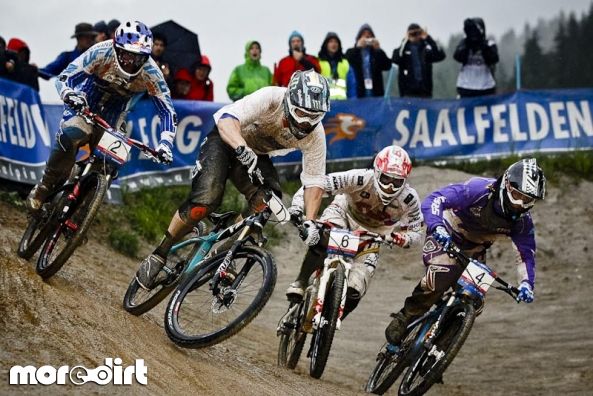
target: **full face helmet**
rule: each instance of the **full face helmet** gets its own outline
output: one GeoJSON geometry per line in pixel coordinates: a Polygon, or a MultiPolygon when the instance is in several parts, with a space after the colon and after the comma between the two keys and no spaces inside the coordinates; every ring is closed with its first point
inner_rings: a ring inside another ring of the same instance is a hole
{"type": "Polygon", "coordinates": [[[411,161],[406,151],[402,148],[398,146],[393,145],[384,148],[376,155],[373,166],[374,170],[374,185],[383,204],[387,205],[393,201],[403,191],[406,180],[411,171],[412,167],[411,161]]]}
{"type": "Polygon", "coordinates": [[[290,132],[298,139],[302,139],[310,134],[322,120],[326,112],[330,111],[329,86],[325,77],[311,69],[306,71],[296,71],[292,76],[289,83],[283,103],[285,116],[288,121],[290,132]]]}
{"type": "Polygon", "coordinates": [[[501,179],[499,190],[499,200],[503,215],[512,219],[518,218],[532,208],[537,200],[541,200],[545,198],[546,180],[542,170],[538,165],[535,158],[528,159],[524,159],[513,164],[506,170],[501,179]]]}
{"type": "Polygon", "coordinates": [[[116,55],[116,61],[119,71],[125,78],[129,79],[139,74],[142,68],[149,58],[152,52],[153,38],[152,32],[144,23],[137,21],[125,21],[116,29],[114,39],[114,47],[116,55]]]}

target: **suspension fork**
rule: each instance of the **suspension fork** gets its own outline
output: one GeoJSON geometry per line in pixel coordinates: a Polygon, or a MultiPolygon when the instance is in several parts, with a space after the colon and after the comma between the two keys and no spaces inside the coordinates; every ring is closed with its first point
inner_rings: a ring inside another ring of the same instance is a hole
{"type": "Polygon", "coordinates": [[[350,270],[352,266],[350,262],[347,261],[341,257],[339,257],[340,262],[344,267],[344,276],[345,274],[344,280],[341,300],[339,309],[337,322],[336,327],[339,330],[341,326],[341,321],[343,314],[346,302],[348,285],[348,278],[350,270]]]}
{"type": "Polygon", "coordinates": [[[440,329],[440,326],[446,315],[457,299],[457,295],[454,291],[448,299],[446,303],[436,320],[433,324],[428,331],[426,338],[425,345],[426,348],[429,349],[432,347],[432,344],[437,334],[440,329]]]}

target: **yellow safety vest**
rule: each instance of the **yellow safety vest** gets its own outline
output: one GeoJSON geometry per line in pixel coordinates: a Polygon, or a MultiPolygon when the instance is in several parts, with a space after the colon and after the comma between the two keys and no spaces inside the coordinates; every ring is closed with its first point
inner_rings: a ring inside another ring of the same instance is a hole
{"type": "Polygon", "coordinates": [[[338,63],[337,70],[338,74],[338,78],[336,81],[332,76],[330,63],[328,61],[322,60],[319,61],[321,70],[321,74],[328,79],[329,83],[330,91],[330,98],[336,100],[340,100],[347,99],[347,92],[346,81],[348,72],[350,67],[348,61],[344,58],[338,63]]]}

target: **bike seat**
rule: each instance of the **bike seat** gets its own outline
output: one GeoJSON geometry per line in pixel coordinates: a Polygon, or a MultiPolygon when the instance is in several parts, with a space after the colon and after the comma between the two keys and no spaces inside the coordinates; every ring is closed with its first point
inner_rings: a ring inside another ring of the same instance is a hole
{"type": "Polygon", "coordinates": [[[212,213],[208,216],[209,220],[213,223],[214,226],[226,227],[229,222],[235,219],[238,215],[238,213],[234,211],[228,211],[230,212],[225,212],[220,214],[216,213],[212,213]]]}

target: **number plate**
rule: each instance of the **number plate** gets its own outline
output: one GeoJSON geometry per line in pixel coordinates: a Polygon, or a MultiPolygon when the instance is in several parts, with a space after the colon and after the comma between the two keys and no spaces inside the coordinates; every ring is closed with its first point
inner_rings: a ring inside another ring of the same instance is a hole
{"type": "Polygon", "coordinates": [[[105,155],[110,157],[120,164],[124,164],[127,160],[130,152],[131,146],[122,140],[118,137],[108,132],[105,132],[102,137],[97,146],[97,149],[101,151],[105,155]]]}
{"type": "Polygon", "coordinates": [[[482,295],[485,295],[490,286],[494,281],[495,279],[492,275],[492,271],[486,266],[478,262],[470,261],[468,265],[460,277],[459,282],[462,286],[471,285],[475,286],[482,295]]]}
{"type": "Polygon", "coordinates": [[[346,230],[335,229],[330,232],[330,236],[328,246],[328,253],[341,255],[345,256],[352,257],[356,256],[358,252],[360,237],[346,230]]]}

